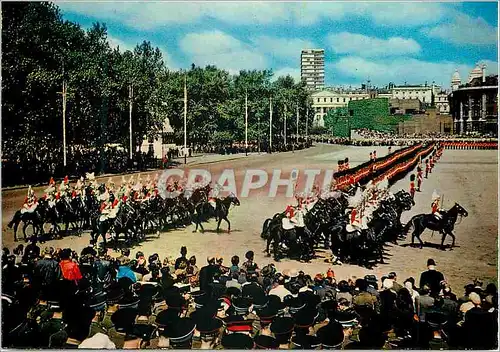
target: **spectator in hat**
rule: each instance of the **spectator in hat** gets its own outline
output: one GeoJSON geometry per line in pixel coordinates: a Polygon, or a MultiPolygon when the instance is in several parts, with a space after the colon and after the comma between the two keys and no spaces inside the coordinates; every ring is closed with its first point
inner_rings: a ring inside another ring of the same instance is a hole
{"type": "Polygon", "coordinates": [[[254,252],[252,251],[248,251],[245,255],[245,256],[247,260],[243,263],[242,268],[246,273],[251,275],[252,274],[258,271],[258,266],[254,261],[254,252]]]}
{"type": "Polygon", "coordinates": [[[54,282],[63,278],[60,265],[52,256],[54,252],[54,248],[50,247],[45,247],[43,254],[43,258],[37,261],[34,266],[33,273],[33,283],[35,288],[41,290],[43,294],[54,282]]]}
{"type": "Polygon", "coordinates": [[[351,289],[347,281],[343,280],[341,280],[338,284],[337,288],[338,292],[336,296],[337,300],[344,299],[348,302],[349,306],[351,306],[353,298],[351,293],[351,289]]]}
{"type": "Polygon", "coordinates": [[[444,275],[440,272],[436,270],[436,264],[434,259],[427,259],[427,266],[428,270],[422,273],[420,277],[420,282],[419,280],[420,289],[426,285],[430,288],[430,292],[431,296],[435,296],[439,294],[440,288],[440,284],[444,279],[444,275]]]}
{"type": "Polygon", "coordinates": [[[65,249],[61,251],[60,256],[61,261],[60,262],[61,271],[64,279],[72,281],[79,281],[82,277],[78,264],[72,260],[71,253],[71,249],[65,249]]]}
{"type": "Polygon", "coordinates": [[[279,276],[275,283],[273,284],[273,288],[269,291],[269,295],[275,295],[279,297],[283,303],[284,298],[287,296],[292,295],[292,294],[289,290],[285,288],[285,279],[283,276],[279,276]]]}
{"type": "Polygon", "coordinates": [[[209,286],[210,282],[212,282],[216,271],[218,271],[218,268],[216,264],[216,260],[214,256],[209,256],[208,258],[207,256],[207,261],[208,265],[201,268],[200,271],[199,275],[200,289],[204,291],[208,291],[210,289],[209,286]]]}
{"type": "Polygon", "coordinates": [[[388,279],[389,279],[393,281],[393,289],[397,294],[401,288],[403,288],[397,281],[397,274],[395,272],[391,272],[390,274],[389,272],[388,279]]]}
{"type": "Polygon", "coordinates": [[[135,274],[130,267],[130,260],[127,256],[123,256],[119,258],[118,259],[118,265],[119,263],[118,271],[116,275],[116,279],[118,280],[123,277],[128,277],[133,283],[137,282],[137,279],[135,274]]]}
{"type": "Polygon", "coordinates": [[[376,310],[376,306],[378,302],[376,297],[367,291],[368,285],[365,279],[356,279],[356,288],[359,289],[359,293],[353,298],[353,303],[355,307],[369,307],[374,310],[376,310]]]}
{"type": "Polygon", "coordinates": [[[425,322],[425,314],[431,310],[434,305],[435,301],[433,297],[431,296],[430,295],[430,290],[429,286],[426,285],[421,289],[420,294],[421,295],[416,298],[416,313],[419,318],[420,322],[425,322]]]}
{"type": "Polygon", "coordinates": [[[239,273],[240,270],[239,265],[240,260],[238,256],[236,255],[231,258],[231,267],[229,268],[230,272],[230,274],[239,273]]]}
{"type": "Polygon", "coordinates": [[[175,270],[182,269],[186,269],[189,264],[189,262],[187,258],[186,259],[187,251],[187,247],[183,246],[182,246],[180,251],[181,257],[177,258],[175,262],[175,270]]]}

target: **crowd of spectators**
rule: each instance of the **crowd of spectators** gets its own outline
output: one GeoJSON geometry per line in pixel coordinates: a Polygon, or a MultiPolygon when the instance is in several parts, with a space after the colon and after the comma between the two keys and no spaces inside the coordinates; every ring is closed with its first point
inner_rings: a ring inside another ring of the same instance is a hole
{"type": "Polygon", "coordinates": [[[469,348],[494,349],[497,345],[497,321],[498,297],[495,285],[489,284],[485,287],[478,281],[466,286],[462,295],[453,291],[433,259],[427,260],[427,270],[422,273],[418,282],[412,277],[401,280],[394,271],[380,278],[370,275],[360,278],[343,279],[336,277],[333,269],[312,275],[296,269],[279,271],[272,263],[262,267],[256,263],[252,250],[246,253],[244,259],[234,255],[226,266],[222,257],[209,256],[202,265],[182,246],[179,258],[161,258],[157,253],[147,256],[140,251],[131,256],[130,250],[124,248],[118,258],[111,257],[105,249],[84,248],[79,255],[70,249],[39,248],[34,241],[24,248],[21,244],[11,253],[5,247],[2,257],[2,347],[33,348],[106,348],[260,349],[323,348],[328,349],[437,348],[469,348]]]}

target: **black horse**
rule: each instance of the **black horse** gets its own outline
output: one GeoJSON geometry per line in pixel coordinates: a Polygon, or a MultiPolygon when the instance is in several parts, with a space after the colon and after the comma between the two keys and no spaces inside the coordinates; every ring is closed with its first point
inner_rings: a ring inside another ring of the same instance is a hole
{"type": "Polygon", "coordinates": [[[194,211],[192,218],[193,222],[197,225],[193,232],[198,232],[198,226],[200,227],[202,232],[204,232],[204,229],[201,222],[205,222],[214,217],[218,222],[216,231],[219,232],[222,220],[226,221],[228,225],[228,234],[231,230],[231,225],[228,219],[229,210],[232,203],[233,204],[239,207],[240,202],[236,196],[231,194],[223,199],[216,199],[216,204],[215,208],[208,202],[201,202],[196,205],[194,211]]]}
{"type": "Polygon", "coordinates": [[[33,236],[37,236],[39,234],[43,234],[43,226],[44,220],[46,216],[46,212],[48,205],[46,201],[42,199],[40,199],[36,208],[33,212],[23,212],[20,210],[16,211],[12,219],[8,224],[9,229],[13,227],[14,233],[14,241],[17,242],[17,230],[21,222],[23,222],[23,226],[22,229],[25,243],[27,240],[26,232],[29,226],[33,226],[33,236]]]}
{"type": "Polygon", "coordinates": [[[411,228],[413,228],[411,245],[414,246],[414,241],[416,237],[419,240],[421,249],[423,246],[423,242],[420,237],[423,232],[427,228],[433,231],[438,231],[442,236],[441,245],[440,249],[444,250],[444,242],[447,235],[452,236],[452,248],[455,244],[455,236],[453,233],[454,227],[458,217],[459,216],[467,217],[468,213],[464,208],[457,203],[448,211],[439,211],[443,218],[439,219],[433,214],[423,214],[415,215],[406,225],[403,232],[406,236],[411,228]]]}

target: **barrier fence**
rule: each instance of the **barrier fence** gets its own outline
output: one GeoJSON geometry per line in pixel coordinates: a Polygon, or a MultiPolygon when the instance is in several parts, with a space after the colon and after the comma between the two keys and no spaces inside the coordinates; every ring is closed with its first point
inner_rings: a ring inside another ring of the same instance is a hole
{"type": "Polygon", "coordinates": [[[498,149],[498,142],[496,141],[487,142],[465,141],[451,141],[449,142],[441,142],[441,145],[445,147],[447,149],[452,149],[473,150],[485,150],[498,149]]]}

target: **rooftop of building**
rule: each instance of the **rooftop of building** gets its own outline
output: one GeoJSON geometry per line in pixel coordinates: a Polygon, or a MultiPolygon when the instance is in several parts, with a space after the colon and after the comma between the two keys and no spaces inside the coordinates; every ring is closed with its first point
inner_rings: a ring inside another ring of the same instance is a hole
{"type": "Polygon", "coordinates": [[[494,86],[498,86],[498,75],[490,75],[485,77],[485,81],[483,84],[482,79],[482,77],[477,77],[472,79],[469,83],[462,85],[459,86],[459,90],[460,88],[475,87],[487,86],[489,87],[494,86]]]}

